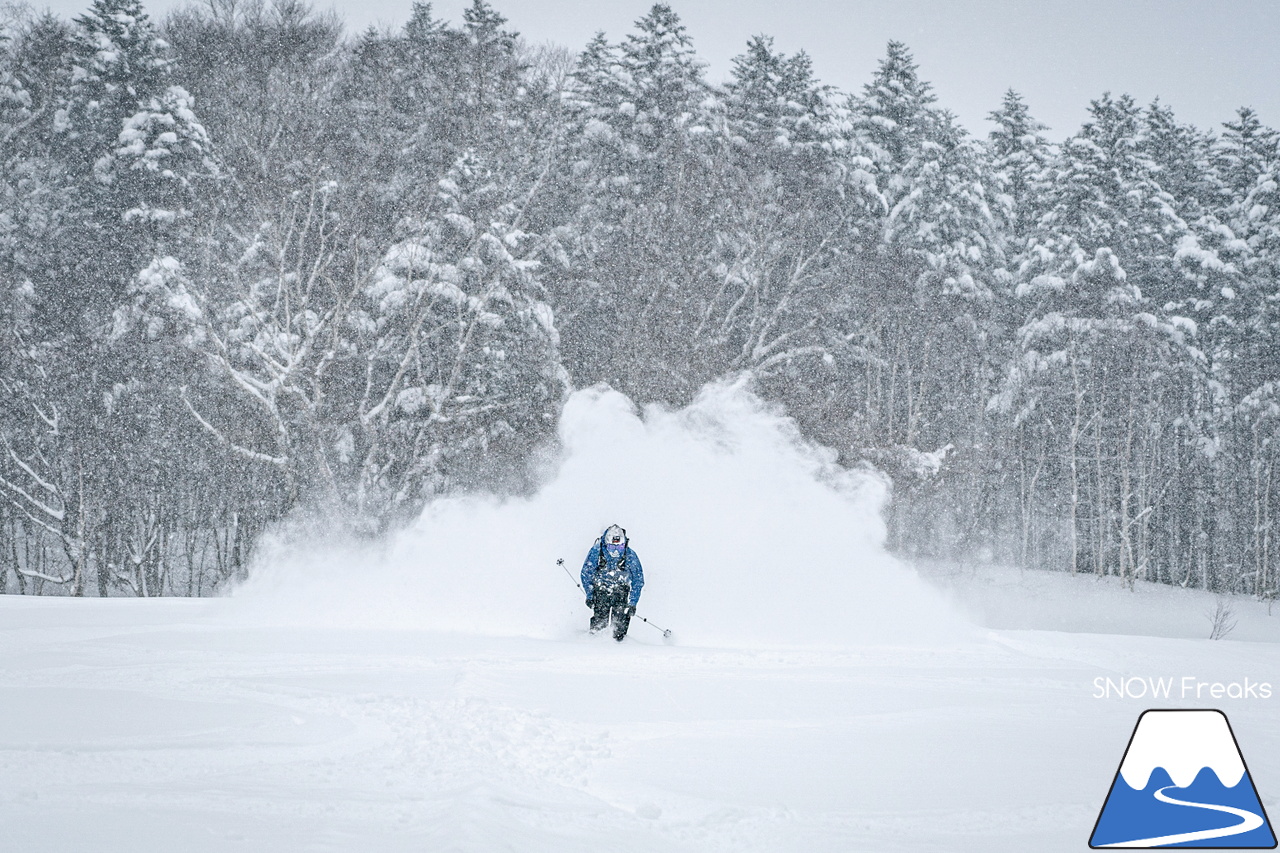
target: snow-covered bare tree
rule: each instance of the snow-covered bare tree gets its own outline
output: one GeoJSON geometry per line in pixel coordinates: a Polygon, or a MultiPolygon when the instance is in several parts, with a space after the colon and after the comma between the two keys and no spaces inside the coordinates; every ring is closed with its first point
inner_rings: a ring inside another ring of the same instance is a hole
{"type": "Polygon", "coordinates": [[[342,427],[337,449],[356,486],[354,500],[362,516],[415,509],[435,493],[520,467],[532,446],[549,438],[566,388],[553,315],[538,277],[540,238],[521,230],[522,212],[530,197],[507,201],[509,189],[478,157],[465,155],[441,182],[437,203],[422,215],[400,223],[401,239],[388,249],[362,294],[364,309],[359,318],[367,367],[357,417],[342,427]]]}

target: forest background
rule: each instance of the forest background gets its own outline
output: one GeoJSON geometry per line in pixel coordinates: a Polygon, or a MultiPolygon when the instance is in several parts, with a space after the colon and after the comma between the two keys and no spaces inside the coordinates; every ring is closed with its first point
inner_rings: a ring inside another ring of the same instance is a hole
{"type": "Polygon", "coordinates": [[[456,26],[417,2],[405,27],[346,34],[341,21],[296,1],[213,0],[152,22],[138,0],[98,0],[74,21],[0,5],[0,593],[208,595],[243,576],[262,533],[288,520],[321,519],[347,536],[377,537],[408,522],[435,496],[483,490],[513,495],[534,489],[568,391],[605,382],[642,404],[684,405],[708,382],[749,373],[753,389],[849,466],[870,466],[890,480],[889,545],[906,558],[993,561],[1275,598],[1280,557],[1272,535],[1280,452],[1280,138],[1248,107],[1213,132],[1180,123],[1167,105],[1101,93],[1078,132],[1054,145],[1015,90],[992,108],[993,133],[977,140],[936,100],[904,43],[891,42],[872,79],[855,94],[821,84],[806,54],[782,55],[764,35],[745,44],[727,84],[711,84],[674,10],[657,4],[617,43],[601,35],[580,50],[525,44],[491,5],[475,0],[456,26]]]}

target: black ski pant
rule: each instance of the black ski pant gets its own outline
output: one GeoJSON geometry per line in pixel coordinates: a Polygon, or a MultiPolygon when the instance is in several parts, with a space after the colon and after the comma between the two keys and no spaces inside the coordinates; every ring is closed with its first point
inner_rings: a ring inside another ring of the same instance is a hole
{"type": "Polygon", "coordinates": [[[593,612],[590,623],[590,628],[593,633],[604,629],[612,618],[614,639],[620,641],[624,638],[628,630],[630,621],[629,608],[630,589],[628,585],[611,586],[594,586],[592,598],[593,612]]]}

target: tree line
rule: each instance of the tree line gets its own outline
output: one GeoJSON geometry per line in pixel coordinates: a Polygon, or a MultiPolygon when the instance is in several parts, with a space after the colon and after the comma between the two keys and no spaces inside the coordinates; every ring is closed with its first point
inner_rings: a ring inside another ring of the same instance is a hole
{"type": "Polygon", "coordinates": [[[294,0],[210,0],[153,22],[137,0],[98,0],[74,21],[0,5],[0,592],[207,595],[241,574],[267,526],[300,514],[336,520],[353,533],[375,536],[413,517],[433,496],[481,488],[510,492],[533,488],[530,459],[553,435],[568,390],[604,381],[640,402],[684,403],[708,381],[749,370],[759,391],[850,465],[871,465],[891,477],[890,545],[910,557],[992,560],[1274,597],[1280,556],[1272,537],[1280,416],[1280,138],[1246,107],[1215,133],[1178,122],[1169,106],[1103,93],[1075,135],[1053,145],[1016,90],[995,107],[986,139],[971,136],[937,101],[905,45],[892,41],[871,80],[856,93],[821,84],[806,53],[782,54],[765,35],[750,39],[724,85],[712,85],[675,11],[657,4],[618,42],[600,34],[580,51],[526,45],[486,0],[475,0],[455,26],[416,2],[405,26],[345,35],[341,21],[294,0]]]}

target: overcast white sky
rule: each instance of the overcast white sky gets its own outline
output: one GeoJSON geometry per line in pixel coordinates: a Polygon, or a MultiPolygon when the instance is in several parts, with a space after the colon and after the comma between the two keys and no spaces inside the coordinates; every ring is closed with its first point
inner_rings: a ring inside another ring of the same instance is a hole
{"type": "MultiPolygon", "coordinates": [[[[954,111],[971,131],[984,135],[990,127],[984,118],[1010,86],[1022,92],[1038,118],[1051,126],[1050,136],[1059,140],[1075,130],[1084,119],[1089,100],[1105,91],[1128,92],[1145,104],[1158,95],[1184,120],[1215,129],[1242,105],[1254,106],[1268,125],[1280,126],[1280,0],[873,0],[671,0],[717,83],[728,77],[731,59],[754,33],[771,34],[782,51],[807,50],[822,81],[852,92],[867,82],[890,39],[902,40],[911,47],[924,78],[933,84],[942,105],[954,111]]],[[[532,43],[552,41],[578,50],[599,29],[617,42],[649,8],[652,0],[489,0],[532,43]]],[[[334,7],[353,30],[376,24],[400,25],[407,18],[412,0],[364,0],[360,2],[314,1],[317,8],[334,7]]],[[[435,0],[436,16],[458,23],[469,0],[435,0]]],[[[91,0],[45,0],[57,13],[71,15],[85,11],[91,0]]],[[[143,0],[153,17],[160,17],[186,0],[143,0]]]]}

